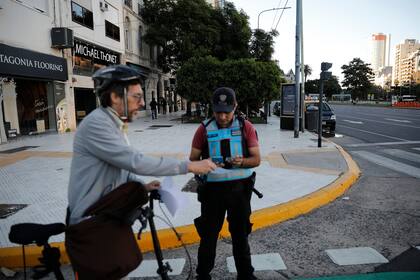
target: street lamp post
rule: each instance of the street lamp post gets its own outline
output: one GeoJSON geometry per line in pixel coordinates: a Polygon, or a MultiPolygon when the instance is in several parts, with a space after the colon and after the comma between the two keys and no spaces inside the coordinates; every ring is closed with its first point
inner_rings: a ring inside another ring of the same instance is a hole
{"type": "MultiPolygon", "coordinates": [[[[258,14],[257,25],[257,30],[259,30],[259,23],[260,15],[265,12],[279,10],[283,10],[291,8],[289,7],[284,7],[282,8],[275,8],[267,9],[262,11],[258,14]]],[[[269,103],[265,102],[267,103],[264,106],[264,110],[266,117],[265,116],[267,122],[267,116],[271,116],[270,112],[269,103]]]]}
{"type": "Polygon", "coordinates": [[[282,8],[274,8],[268,9],[261,11],[258,15],[257,25],[257,29],[259,29],[259,19],[261,14],[265,12],[277,10],[282,10],[291,8],[289,7],[284,7],[282,8]]]}

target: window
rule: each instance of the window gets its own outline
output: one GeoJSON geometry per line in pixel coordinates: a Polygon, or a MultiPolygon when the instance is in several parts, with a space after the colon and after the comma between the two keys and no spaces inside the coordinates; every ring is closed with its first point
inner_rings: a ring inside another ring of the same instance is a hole
{"type": "Polygon", "coordinates": [[[93,30],[93,13],[90,11],[74,2],[72,2],[72,20],[74,21],[93,30]]]}
{"type": "Polygon", "coordinates": [[[141,15],[141,12],[143,8],[143,7],[139,2],[138,4],[138,15],[142,16],[141,15]]]}
{"type": "Polygon", "coordinates": [[[130,8],[132,9],[132,0],[124,0],[124,4],[130,8]]]}
{"type": "Polygon", "coordinates": [[[120,32],[119,27],[105,20],[105,32],[106,36],[113,39],[117,41],[120,41],[120,32]]]}
{"type": "Polygon", "coordinates": [[[130,25],[130,21],[128,17],[125,18],[124,27],[125,45],[125,49],[127,50],[131,50],[131,36],[130,25]]]}
{"type": "Polygon", "coordinates": [[[139,48],[139,52],[141,56],[143,53],[143,38],[142,40],[143,32],[143,27],[141,26],[139,26],[138,42],[139,48]]]}

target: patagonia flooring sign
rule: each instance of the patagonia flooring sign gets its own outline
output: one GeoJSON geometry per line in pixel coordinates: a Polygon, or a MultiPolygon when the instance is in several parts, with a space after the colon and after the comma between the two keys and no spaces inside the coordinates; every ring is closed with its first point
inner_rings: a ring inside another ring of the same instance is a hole
{"type": "Polygon", "coordinates": [[[54,56],[19,48],[12,47],[4,44],[0,44],[0,75],[40,78],[44,79],[66,81],[67,79],[67,64],[65,59],[60,57],[54,56]]]}

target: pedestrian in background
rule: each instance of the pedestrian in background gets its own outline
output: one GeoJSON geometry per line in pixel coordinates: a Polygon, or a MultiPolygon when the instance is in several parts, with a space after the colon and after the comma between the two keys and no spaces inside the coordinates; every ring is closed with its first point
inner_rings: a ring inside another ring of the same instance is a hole
{"type": "Polygon", "coordinates": [[[214,91],[212,104],[214,115],[211,119],[203,122],[197,130],[193,139],[190,160],[195,161],[209,158],[220,166],[217,170],[201,177],[202,184],[197,188],[198,199],[201,203],[201,216],[193,220],[200,238],[200,243],[198,252],[197,279],[211,279],[210,273],[214,266],[217,241],[226,213],[232,240],[233,254],[237,271],[237,279],[242,280],[258,279],[253,275],[254,269],[251,262],[250,248],[248,242],[248,236],[252,229],[250,221],[251,207],[250,202],[255,180],[255,172],[250,168],[257,167],[260,163],[260,153],[256,130],[250,122],[234,115],[237,105],[235,93],[231,88],[223,87],[214,91]]]}
{"type": "Polygon", "coordinates": [[[154,97],[153,97],[151,102],[149,104],[151,109],[152,115],[152,119],[157,119],[157,107],[158,105],[154,97]]]}

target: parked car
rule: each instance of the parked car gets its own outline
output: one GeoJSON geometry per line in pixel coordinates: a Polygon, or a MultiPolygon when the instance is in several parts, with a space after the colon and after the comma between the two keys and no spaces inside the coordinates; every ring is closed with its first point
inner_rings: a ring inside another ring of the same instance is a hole
{"type": "MultiPolygon", "coordinates": [[[[328,103],[324,101],[323,103],[322,112],[322,130],[329,133],[334,135],[335,134],[336,122],[336,116],[332,108],[331,107],[328,103]]],[[[306,112],[313,110],[318,110],[318,107],[319,103],[317,102],[305,102],[306,112]]]]}
{"type": "Polygon", "coordinates": [[[275,101],[272,101],[270,105],[272,109],[272,113],[275,115],[280,116],[281,105],[281,101],[277,100],[273,100],[275,101]]]}

